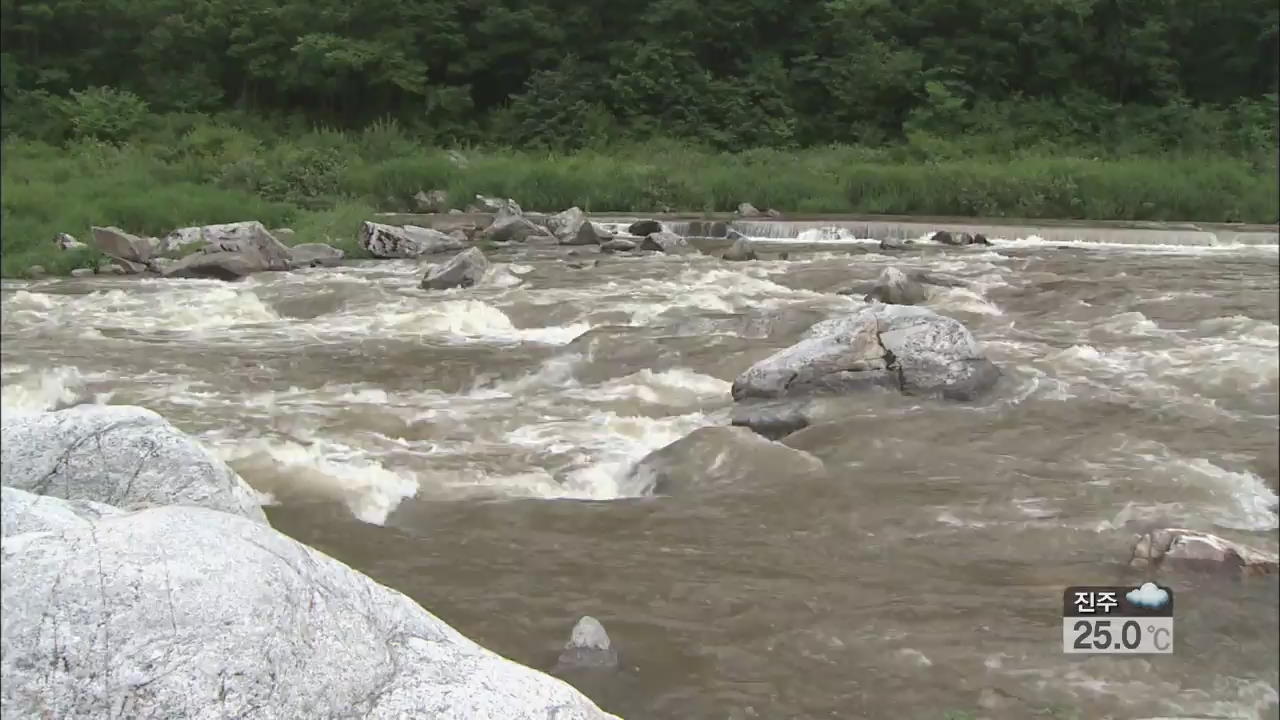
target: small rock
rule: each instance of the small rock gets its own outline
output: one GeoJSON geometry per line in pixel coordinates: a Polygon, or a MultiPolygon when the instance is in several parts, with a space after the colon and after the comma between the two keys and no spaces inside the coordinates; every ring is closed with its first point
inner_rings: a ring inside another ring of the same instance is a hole
{"type": "Polygon", "coordinates": [[[338,265],[345,258],[345,254],[342,250],[323,243],[305,243],[294,246],[289,249],[292,267],[296,268],[309,267],[330,267],[338,265]]]}
{"type": "Polygon", "coordinates": [[[489,267],[489,261],[478,248],[472,247],[458,254],[442,265],[431,268],[424,276],[420,284],[422,289],[437,290],[472,287],[482,278],[489,267]]]}
{"type": "Polygon", "coordinates": [[[63,251],[75,250],[87,247],[87,245],[79,241],[73,236],[67,233],[58,233],[54,239],[55,244],[63,251]]]}
{"type": "Polygon", "coordinates": [[[1179,528],[1165,528],[1138,535],[1135,539],[1130,563],[1134,568],[1153,569],[1167,564],[1193,570],[1217,570],[1236,571],[1249,575],[1276,574],[1280,559],[1276,554],[1234,542],[1218,536],[1203,532],[1179,528]]]}
{"type": "Polygon", "coordinates": [[[454,215],[460,215],[465,214],[464,211],[455,208],[449,210],[447,214],[454,215]]]}
{"type": "Polygon", "coordinates": [[[907,305],[914,305],[924,303],[928,298],[928,294],[924,286],[919,282],[912,279],[896,267],[888,267],[881,273],[874,286],[864,299],[868,302],[876,301],[888,304],[907,305]]]}
{"type": "Polygon", "coordinates": [[[685,238],[670,232],[663,231],[650,234],[643,239],[639,246],[640,250],[655,251],[670,254],[686,254],[698,252],[688,242],[685,238]]]}
{"type": "Polygon", "coordinates": [[[745,427],[770,440],[778,440],[807,427],[812,422],[802,402],[768,402],[754,401],[736,404],[731,415],[731,425],[745,427]]]}
{"type": "Polygon", "coordinates": [[[427,192],[420,191],[414,195],[415,208],[420,212],[427,213],[445,213],[449,208],[449,197],[447,191],[438,189],[427,192]]]}
{"type": "Polygon", "coordinates": [[[909,239],[893,238],[887,238],[880,241],[879,245],[879,249],[884,250],[902,250],[906,249],[915,242],[909,239]]]}
{"type": "Polygon", "coordinates": [[[488,213],[500,213],[504,211],[510,214],[522,216],[523,212],[519,204],[513,199],[509,198],[505,199],[493,197],[489,197],[477,194],[474,201],[468,208],[469,212],[488,213]]]}
{"type": "Polygon", "coordinates": [[[152,272],[158,274],[163,275],[180,261],[171,258],[159,257],[155,257],[150,260],[147,265],[147,269],[152,272]]]}
{"type": "Polygon", "coordinates": [[[738,215],[744,218],[752,218],[761,216],[762,214],[758,209],[751,204],[746,202],[738,204],[737,211],[738,215]]]}
{"type": "Polygon", "coordinates": [[[992,244],[986,236],[981,233],[979,233],[972,236],[971,244],[975,244],[986,245],[988,246],[992,244]]]}
{"type": "Polygon", "coordinates": [[[105,260],[100,262],[97,268],[97,273],[101,275],[123,275],[127,273],[124,268],[116,264],[110,260],[105,260]]]}
{"type": "Polygon", "coordinates": [[[782,213],[774,209],[769,209],[765,211],[768,217],[777,219],[782,217],[782,213]]]}
{"type": "Polygon", "coordinates": [[[627,252],[637,249],[638,245],[636,241],[625,238],[613,238],[600,244],[600,251],[610,253],[627,252]]]}
{"type": "Polygon", "coordinates": [[[739,236],[734,242],[732,246],[721,256],[725,261],[752,261],[757,259],[757,255],[754,251],[750,242],[745,236],[739,236]]]}
{"type": "Polygon", "coordinates": [[[27,275],[32,278],[40,278],[47,275],[47,271],[45,267],[41,265],[32,265],[27,270],[27,275]]]}
{"type": "Polygon", "coordinates": [[[646,237],[651,234],[663,231],[663,227],[660,222],[653,220],[642,220],[632,223],[627,229],[628,234],[639,237],[646,237]]]}
{"type": "Polygon", "coordinates": [[[606,669],[618,667],[618,653],[612,648],[610,639],[602,624],[592,616],[583,616],[574,626],[569,639],[559,657],[558,664],[560,670],[571,669],[606,669]]]}
{"type": "Polygon", "coordinates": [[[93,269],[89,268],[78,268],[71,270],[70,275],[74,278],[79,278],[92,277],[95,273],[93,269]]]}

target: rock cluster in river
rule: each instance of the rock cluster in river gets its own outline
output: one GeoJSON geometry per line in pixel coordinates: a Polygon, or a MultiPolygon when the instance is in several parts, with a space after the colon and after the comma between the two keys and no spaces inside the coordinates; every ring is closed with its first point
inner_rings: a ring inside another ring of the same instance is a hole
{"type": "MultiPolygon", "coordinates": [[[[98,408],[82,406],[52,413],[4,415],[2,517],[4,581],[0,588],[4,621],[1,698],[6,717],[118,717],[155,719],[245,717],[488,718],[585,720],[611,717],[566,683],[506,659],[477,645],[400,593],[379,584],[342,563],[273,530],[237,475],[152,412],[130,407],[98,408]]],[[[609,651],[608,642],[585,630],[573,642],[592,658],[609,651]]]]}

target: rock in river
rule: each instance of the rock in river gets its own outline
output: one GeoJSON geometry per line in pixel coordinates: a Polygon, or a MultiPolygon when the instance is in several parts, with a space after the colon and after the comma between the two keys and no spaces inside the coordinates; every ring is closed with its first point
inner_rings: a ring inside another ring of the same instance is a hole
{"type": "Polygon", "coordinates": [[[733,245],[721,256],[725,261],[749,261],[756,260],[757,256],[752,247],[750,240],[744,236],[739,235],[734,241],[733,245]]]}
{"type": "Polygon", "coordinates": [[[685,238],[670,232],[663,231],[650,234],[644,238],[640,244],[640,250],[656,251],[668,254],[689,254],[699,252],[685,238]]]}
{"type": "Polygon", "coordinates": [[[141,407],[82,405],[54,412],[28,413],[6,412],[0,425],[0,485],[71,500],[91,500],[126,509],[175,504],[199,506],[241,515],[259,523],[267,523],[254,493],[232,469],[211,454],[193,438],[178,430],[156,413],[141,407]]]}
{"type": "Polygon", "coordinates": [[[639,220],[628,226],[627,230],[628,234],[639,237],[646,237],[653,233],[662,232],[664,228],[660,222],[655,220],[639,220]]]}
{"type": "MultiPolygon", "coordinates": [[[[976,340],[960,322],[922,307],[878,304],[849,316],[823,321],[813,326],[801,341],[762,360],[737,377],[731,389],[735,401],[770,401],[818,395],[843,394],[877,386],[913,395],[937,396],[957,400],[975,399],[994,385],[1001,372],[984,356],[976,340]]],[[[755,427],[748,414],[739,423],[755,427]]]]}
{"type": "Polygon", "coordinates": [[[1179,528],[1164,528],[1141,534],[1135,538],[1130,565],[1140,569],[1148,569],[1167,565],[1196,570],[1212,570],[1238,572],[1248,575],[1276,574],[1280,559],[1277,555],[1204,532],[1179,528]]]}
{"type": "Polygon", "coordinates": [[[482,231],[482,236],[487,240],[493,242],[525,242],[532,239],[547,238],[551,237],[546,229],[534,223],[522,215],[508,210],[504,210],[498,214],[490,225],[482,231]]]}
{"type": "Polygon", "coordinates": [[[465,238],[440,232],[436,230],[409,225],[401,227],[365,221],[361,226],[358,239],[359,245],[374,257],[383,259],[404,258],[414,258],[426,255],[459,250],[467,246],[465,238]]]}
{"type": "Polygon", "coordinates": [[[660,494],[675,494],[703,488],[740,483],[746,476],[772,480],[783,477],[793,480],[798,477],[823,472],[824,466],[821,460],[809,454],[772,441],[746,428],[709,426],[697,429],[680,439],[648,454],[633,466],[622,486],[635,495],[660,494]]]}
{"type": "Polygon", "coordinates": [[[458,254],[442,265],[433,267],[426,272],[420,284],[423,289],[436,290],[471,287],[480,281],[489,267],[489,261],[478,248],[473,247],[458,254]]]}
{"type": "Polygon", "coordinates": [[[570,637],[558,659],[557,670],[576,669],[604,669],[617,668],[618,656],[604,627],[595,617],[583,616],[573,627],[570,637]]]}
{"type": "Polygon", "coordinates": [[[48,496],[33,505],[24,492],[5,490],[5,529],[30,530],[6,535],[0,543],[4,575],[0,590],[4,622],[1,696],[5,717],[132,718],[143,720],[242,718],[401,718],[539,720],[590,720],[612,718],[568,684],[506,659],[476,644],[405,596],[259,522],[207,508],[170,506],[123,513],[69,505],[48,496]],[[23,502],[23,525],[10,523],[10,501],[23,502]]]}
{"type": "Polygon", "coordinates": [[[546,227],[557,239],[562,244],[574,244],[575,239],[583,225],[588,222],[585,213],[579,208],[575,206],[546,218],[546,227]]]}
{"type": "Polygon", "coordinates": [[[342,250],[323,243],[303,243],[289,248],[291,268],[310,267],[329,267],[339,265],[346,255],[342,250]]]}

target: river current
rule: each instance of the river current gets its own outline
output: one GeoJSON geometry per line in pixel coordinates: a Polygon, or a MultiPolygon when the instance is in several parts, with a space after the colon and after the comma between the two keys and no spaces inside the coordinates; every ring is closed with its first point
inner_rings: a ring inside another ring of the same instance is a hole
{"type": "Polygon", "coordinates": [[[712,256],[612,258],[578,269],[562,248],[525,248],[491,253],[496,269],[475,289],[432,292],[416,288],[422,271],[414,261],[357,262],[345,267],[257,275],[241,282],[113,278],[3,283],[3,408],[52,409],[85,402],[145,405],[200,439],[273,503],[267,511],[275,527],[398,589],[483,645],[530,666],[549,670],[576,618],[589,613],[604,622],[623,661],[618,672],[566,677],[608,710],[632,719],[859,718],[1277,718],[1278,580],[1161,572],[1156,578],[1177,592],[1177,646],[1173,656],[1065,656],[1061,647],[1061,594],[1066,585],[1131,584],[1149,578],[1126,569],[1132,535],[1149,525],[1199,528],[1272,551],[1277,548],[1278,294],[1277,246],[1216,248],[1016,243],[922,255],[820,250],[733,264],[712,256]],[[875,392],[846,398],[839,416],[783,440],[823,460],[824,473],[798,473],[767,447],[738,443],[687,458],[681,492],[648,498],[626,481],[633,462],[703,426],[728,424],[731,380],[752,363],[793,342],[814,322],[864,306],[835,290],[876,277],[888,265],[940,273],[965,282],[934,295],[929,306],[965,322],[1006,375],[995,397],[975,404],[934,402],[875,392]]]}

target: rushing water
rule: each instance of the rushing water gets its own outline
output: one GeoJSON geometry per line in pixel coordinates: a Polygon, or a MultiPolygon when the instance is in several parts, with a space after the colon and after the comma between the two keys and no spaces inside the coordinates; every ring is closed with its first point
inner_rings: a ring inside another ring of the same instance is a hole
{"type": "Polygon", "coordinates": [[[1064,585],[1128,583],[1144,579],[1124,568],[1131,533],[1152,523],[1205,529],[1272,550],[1277,546],[1277,248],[1048,247],[1032,243],[911,257],[827,252],[735,265],[710,257],[608,258],[597,267],[573,269],[559,249],[533,248],[494,257],[502,264],[476,289],[435,292],[416,289],[421,270],[410,261],[259,275],[240,283],[122,278],[5,283],[3,293],[3,406],[34,409],[88,402],[144,405],[198,436],[276,503],[269,513],[276,527],[399,589],[484,645],[532,666],[549,669],[574,620],[587,613],[603,620],[624,660],[618,673],[568,678],[608,709],[630,718],[1277,718],[1277,579],[1164,574],[1177,593],[1177,651],[1172,657],[1068,657],[1061,654],[1060,598],[1064,585]],[[1008,374],[996,397],[979,405],[941,404],[876,393],[849,397],[839,418],[792,435],[785,443],[824,460],[825,474],[796,474],[767,446],[729,444],[716,456],[690,455],[685,488],[667,497],[637,497],[624,480],[633,461],[703,425],[726,424],[734,374],[796,339],[812,322],[862,306],[833,290],[874,277],[889,264],[949,274],[969,284],[937,294],[930,305],[965,322],[1008,374]]]}

